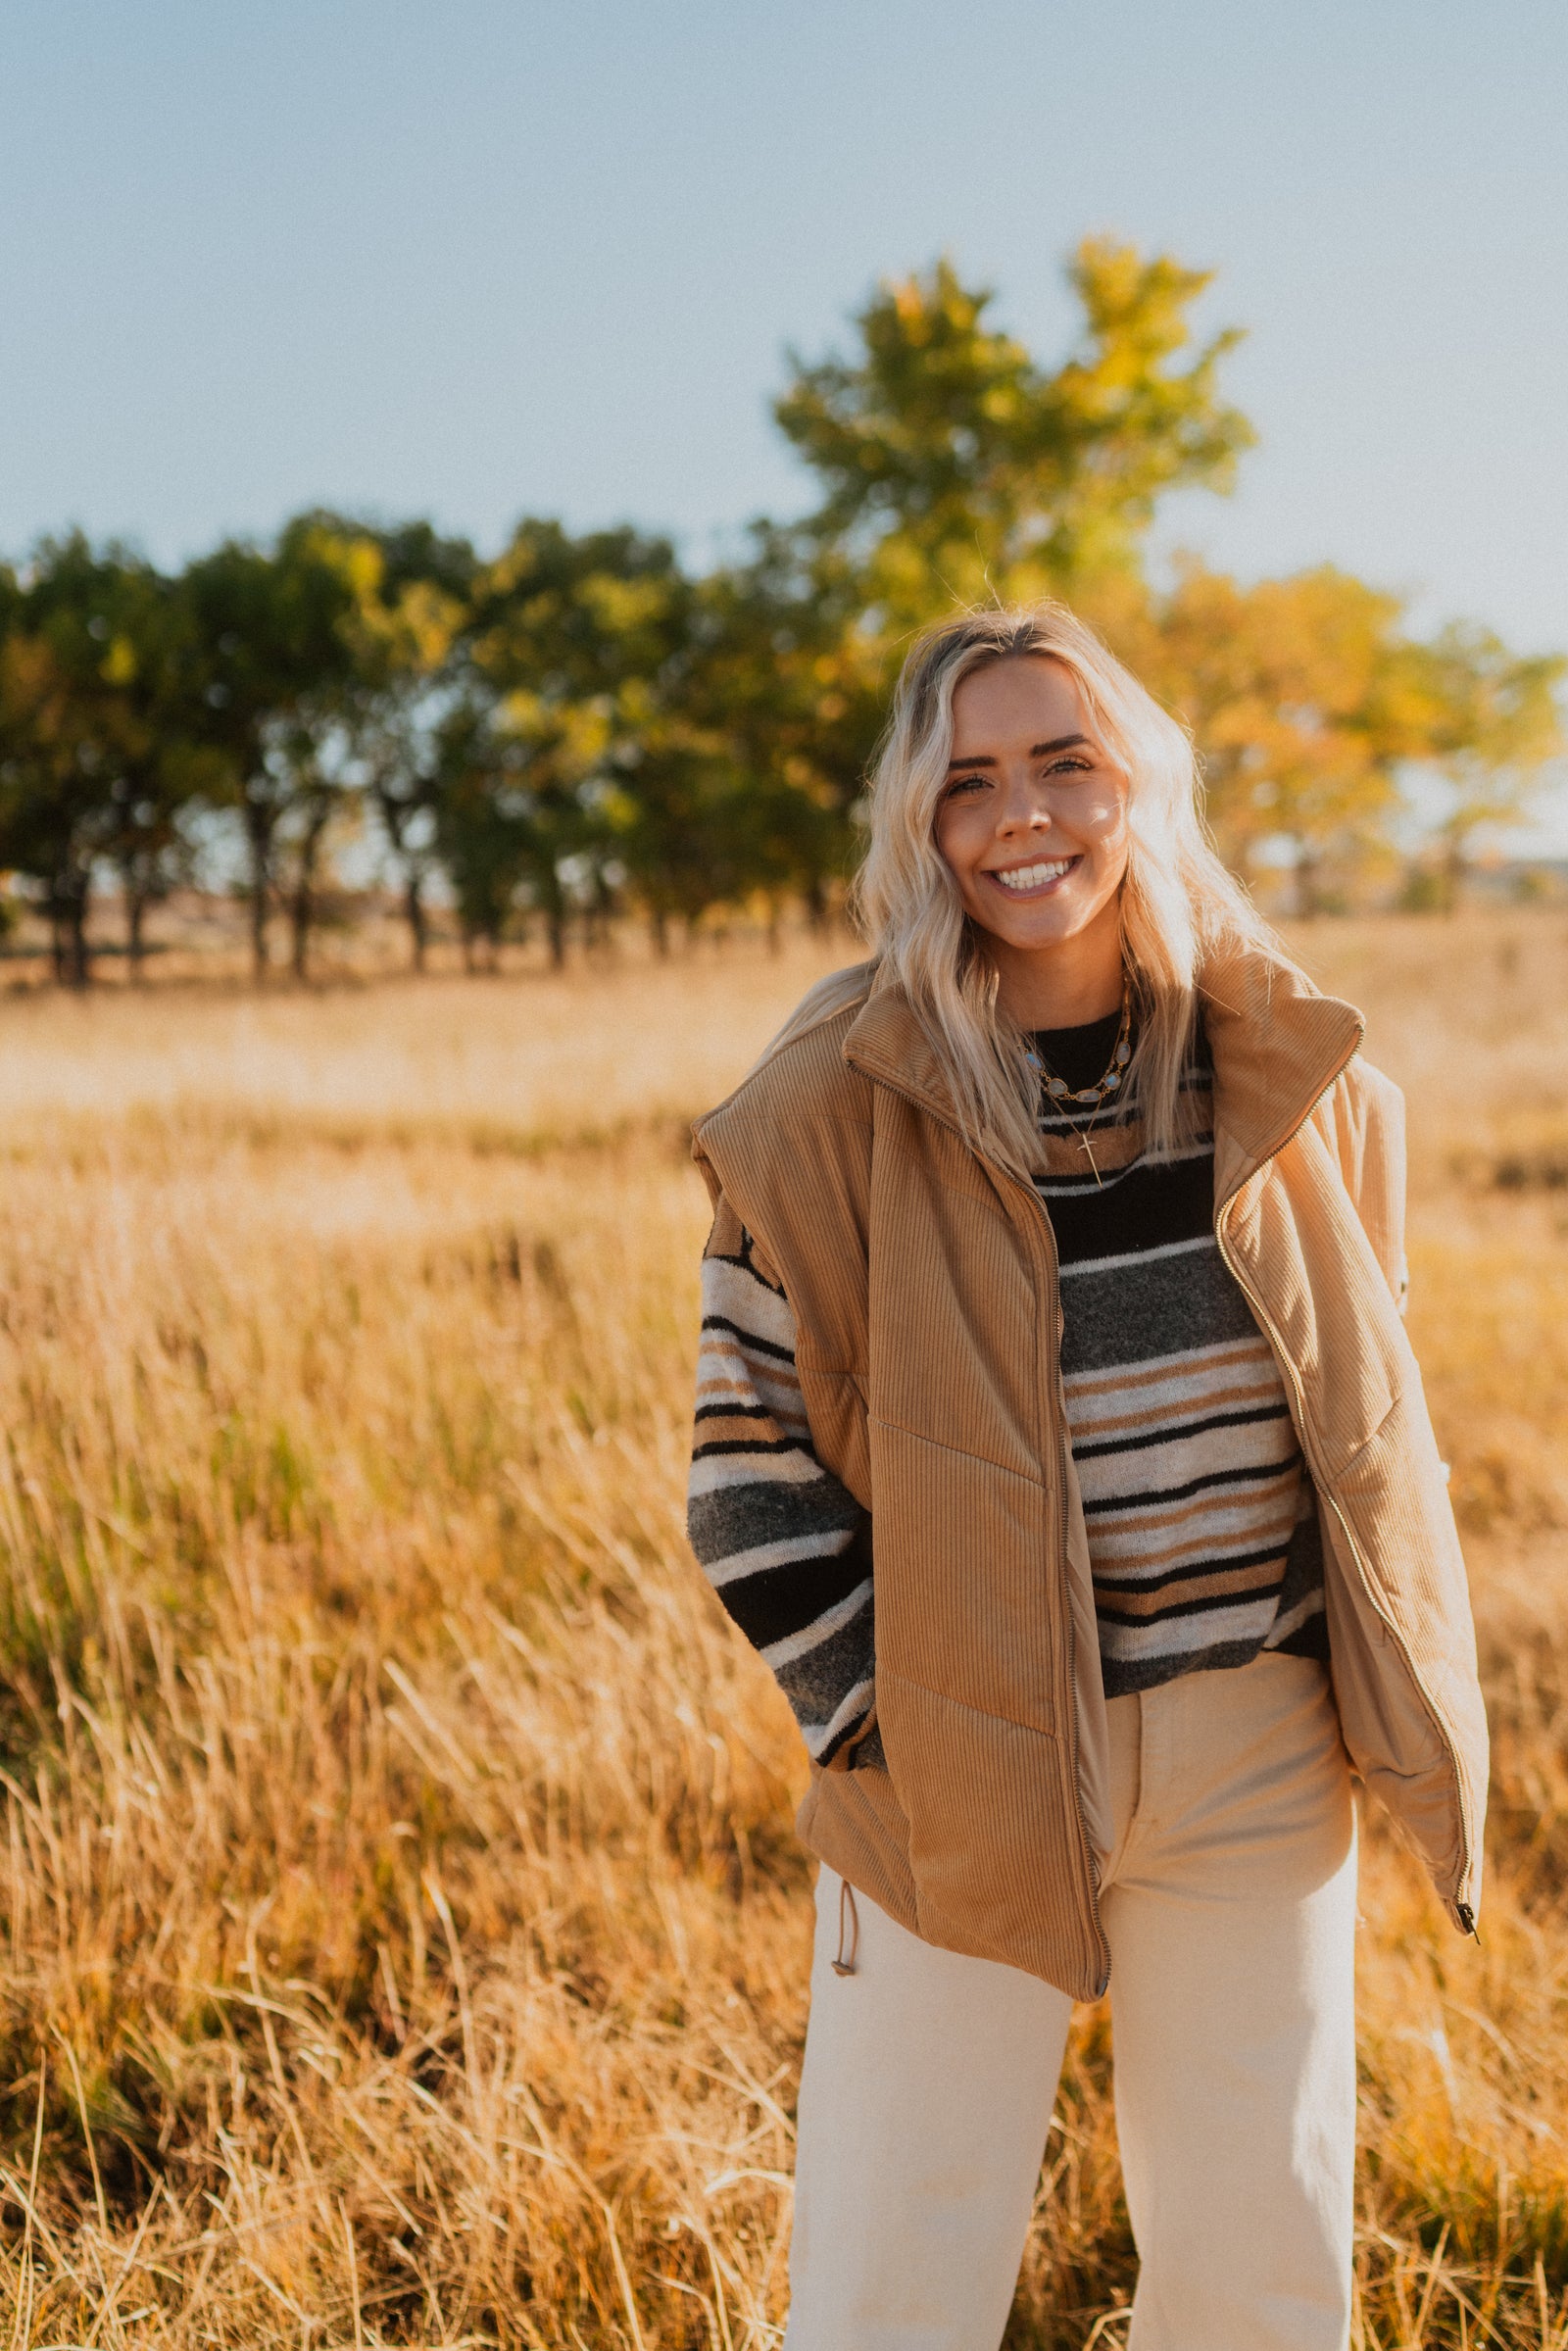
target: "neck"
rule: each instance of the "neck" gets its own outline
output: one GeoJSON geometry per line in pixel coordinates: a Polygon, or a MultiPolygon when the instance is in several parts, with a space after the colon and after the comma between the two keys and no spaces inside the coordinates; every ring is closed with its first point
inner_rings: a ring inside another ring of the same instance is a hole
{"type": "Polygon", "coordinates": [[[1003,1010],[1025,1031],[1082,1026],[1117,1011],[1123,1000],[1124,975],[1119,914],[1113,904],[1107,910],[1110,920],[1091,923],[1083,932],[1044,949],[1021,951],[991,935],[986,941],[999,975],[999,999],[1003,1010]]]}

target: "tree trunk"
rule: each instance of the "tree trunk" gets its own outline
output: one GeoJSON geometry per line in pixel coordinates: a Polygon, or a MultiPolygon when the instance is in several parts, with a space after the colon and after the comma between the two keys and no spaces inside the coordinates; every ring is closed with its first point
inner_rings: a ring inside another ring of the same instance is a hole
{"type": "Polygon", "coordinates": [[[559,971],[564,967],[566,958],[564,914],[562,906],[557,900],[551,904],[546,913],[550,957],[552,968],[559,971]]]}
{"type": "Polygon", "coordinates": [[[595,904],[598,919],[599,943],[607,959],[613,960],[614,953],[613,917],[615,909],[615,897],[602,869],[596,869],[594,882],[595,904]]]}
{"type": "Polygon", "coordinates": [[[144,979],[144,923],[148,901],[146,893],[126,888],[127,934],[127,968],[130,985],[139,986],[144,979]]]}
{"type": "MultiPolygon", "coordinates": [[[[428,918],[423,899],[424,867],[405,845],[415,811],[399,799],[378,787],[374,795],[384,829],[394,853],[404,865],[403,911],[410,935],[412,970],[416,974],[424,973],[429,936],[428,918]]],[[[464,939],[466,967],[471,969],[467,938],[464,939]]]]}
{"type": "Polygon", "coordinates": [[[253,978],[258,986],[264,983],[268,975],[270,960],[268,934],[270,906],[270,886],[265,878],[258,878],[253,874],[250,890],[250,918],[253,978]]]}
{"type": "Polygon", "coordinates": [[[296,981],[303,984],[308,978],[308,949],[314,909],[310,881],[302,874],[293,892],[290,908],[291,946],[291,970],[296,981]]]}
{"type": "Polygon", "coordinates": [[[315,912],[313,881],[314,867],[314,845],[303,844],[295,884],[289,900],[289,915],[291,946],[291,973],[296,982],[302,984],[308,980],[309,943],[315,912]]]}
{"type": "Polygon", "coordinates": [[[268,930],[271,892],[271,851],[274,822],[271,811],[256,803],[247,802],[245,819],[250,857],[249,894],[253,979],[260,986],[267,978],[270,963],[268,930]]]}
{"type": "Polygon", "coordinates": [[[316,877],[319,866],[321,846],[330,814],[328,807],[318,806],[317,812],[310,819],[299,845],[295,886],[291,896],[290,912],[292,946],[291,966],[295,981],[303,983],[308,979],[309,942],[317,917],[316,877]]]}
{"type": "Polygon", "coordinates": [[[88,903],[87,891],[83,889],[82,894],[72,902],[67,911],[67,983],[74,989],[84,989],[89,985],[91,977],[90,957],[86,934],[88,903]]]}
{"type": "Polygon", "coordinates": [[[91,982],[91,962],[86,931],[91,890],[90,875],[70,872],[60,877],[49,893],[45,903],[50,926],[53,976],[57,984],[81,990],[91,982]]]}
{"type": "Polygon", "coordinates": [[[409,928],[412,951],[412,968],[417,974],[423,974],[425,967],[428,933],[427,919],[422,895],[422,872],[417,866],[407,866],[404,899],[405,917],[409,928]]]}
{"type": "Polygon", "coordinates": [[[1450,835],[1444,844],[1444,911],[1450,915],[1457,912],[1464,897],[1468,869],[1465,854],[1466,843],[1463,835],[1450,835]]]}
{"type": "Polygon", "coordinates": [[[667,959],[669,953],[668,924],[666,912],[662,906],[655,906],[650,912],[652,943],[656,956],[662,960],[667,959]]]}

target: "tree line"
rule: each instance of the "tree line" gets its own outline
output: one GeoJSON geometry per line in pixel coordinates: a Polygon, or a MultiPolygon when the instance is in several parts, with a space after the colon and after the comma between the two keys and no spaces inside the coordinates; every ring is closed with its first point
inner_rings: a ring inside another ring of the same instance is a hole
{"type": "Polygon", "coordinates": [[[1190,316],[1208,276],[1108,240],[1086,240],[1069,265],[1080,323],[1067,356],[1047,366],[992,321],[993,299],[944,263],[874,293],[855,318],[851,348],[813,364],[792,358],[775,418],[818,488],[802,520],[753,523],[736,560],[695,573],[667,539],[628,527],[572,535],[556,519],[524,519],[493,559],[418,520],[388,527],[318,511],[291,519],[269,547],[232,539],[170,574],[127,548],[66,535],[0,568],[0,868],[48,920],[59,978],[86,982],[94,893],[118,893],[133,973],[141,968],[149,910],[219,858],[243,877],[256,975],[266,976],[274,915],[287,917],[295,972],[305,975],[338,841],[368,824],[398,884],[414,965],[423,964],[434,905],[452,907],[472,962],[531,926],[563,956],[569,928],[640,913],[659,944],[719,906],[827,913],[856,856],[858,808],[893,674],[911,630],[961,601],[1061,595],[1093,621],[1195,734],[1221,852],[1245,877],[1265,858],[1292,867],[1299,909],[1310,913],[1397,857],[1407,776],[1418,768],[1442,785],[1427,894],[1453,894],[1478,827],[1518,813],[1559,742],[1559,657],[1521,657],[1474,623],[1414,634],[1399,601],[1332,566],[1247,586],[1190,561],[1156,580],[1147,551],[1159,501],[1180,487],[1226,491],[1253,432],[1220,387],[1234,330],[1196,342],[1190,316]]]}

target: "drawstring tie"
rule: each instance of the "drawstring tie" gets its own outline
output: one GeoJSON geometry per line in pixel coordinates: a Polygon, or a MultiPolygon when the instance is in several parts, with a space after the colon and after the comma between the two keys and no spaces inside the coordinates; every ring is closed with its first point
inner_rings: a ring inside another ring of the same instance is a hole
{"type": "Polygon", "coordinates": [[[857,1971],[857,1960],[858,1937],[858,1919],[854,1894],[848,1881],[841,1879],[840,1891],[839,1946],[837,1955],[831,1964],[835,1974],[841,1977],[853,1976],[857,1971]],[[850,1940],[849,1957],[845,1957],[846,1906],[848,1910],[850,1940]]]}

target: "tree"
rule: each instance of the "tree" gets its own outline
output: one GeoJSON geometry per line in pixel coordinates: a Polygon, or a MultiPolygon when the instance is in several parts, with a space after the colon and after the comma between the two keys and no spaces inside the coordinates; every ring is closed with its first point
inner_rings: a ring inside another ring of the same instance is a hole
{"type": "Polygon", "coordinates": [[[466,541],[442,539],[424,522],[359,534],[374,555],[373,570],[364,572],[354,626],[358,675],[350,700],[349,726],[357,771],[398,868],[415,971],[423,970],[428,937],[426,891],[438,862],[437,808],[446,771],[440,731],[461,701],[468,603],[478,566],[466,541]]]}
{"type": "Polygon", "coordinates": [[[8,574],[6,624],[0,637],[0,860],[32,879],[51,928],[56,977],[81,987],[92,976],[86,925],[98,867],[117,866],[125,890],[133,972],[140,969],[144,906],[172,882],[182,854],[179,817],[194,777],[179,727],[167,583],[144,562],[117,546],[96,555],[80,533],[39,544],[21,582],[8,574]]]}
{"type": "MultiPolygon", "coordinates": [[[[560,881],[548,841],[541,841],[538,827],[539,800],[527,771],[526,750],[495,725],[496,708],[490,696],[475,696],[457,702],[435,728],[434,810],[435,848],[455,898],[466,965],[476,969],[482,949],[493,966],[524,883],[548,866],[553,888],[559,892],[560,881]]],[[[551,941],[556,961],[564,959],[564,927],[556,899],[550,902],[557,918],[551,941]]]]}
{"type": "Polygon", "coordinates": [[[104,815],[104,795],[96,770],[97,738],[81,733],[68,676],[46,637],[11,630],[0,650],[0,861],[34,883],[51,931],[55,977],[84,987],[91,976],[85,923],[93,864],[104,815]]]}
{"type": "Polygon", "coordinates": [[[1328,902],[1330,874],[1352,874],[1385,852],[1388,822],[1399,805],[1399,778],[1404,763],[1423,755],[1431,739],[1434,708],[1424,654],[1403,632],[1401,603],[1330,566],[1248,587],[1189,563],[1167,598],[1152,600],[1141,623],[1137,663],[1147,680],[1191,726],[1204,773],[1210,821],[1227,861],[1246,873],[1265,840],[1288,845],[1294,861],[1298,912],[1315,913],[1328,902]]]}
{"type": "Polygon", "coordinates": [[[284,798],[272,843],[272,886],[289,925],[291,975],[302,984],[310,975],[310,942],[320,916],[322,880],[331,837],[351,824],[358,803],[348,730],[341,712],[330,700],[299,711],[291,724],[277,726],[268,755],[284,798]]]}
{"type": "Polygon", "coordinates": [[[109,580],[107,621],[116,676],[131,716],[120,733],[111,787],[113,816],[104,845],[104,858],[117,874],[125,914],[129,977],[137,983],[145,967],[147,911],[191,878],[195,860],[185,822],[190,808],[217,781],[217,764],[198,743],[202,713],[192,705],[181,658],[177,606],[172,583],[145,564],[122,565],[109,580]]]}
{"type": "Polygon", "coordinates": [[[1462,893],[1476,832],[1484,827],[1517,821],[1526,811],[1547,761],[1562,750],[1563,736],[1554,691],[1568,671],[1562,656],[1516,658],[1490,629],[1458,622],[1444,630],[1427,650],[1428,677],[1437,710],[1430,743],[1435,763],[1448,788],[1449,808],[1441,825],[1444,901],[1451,909],[1462,893]]]}
{"type": "Polygon", "coordinates": [[[1239,336],[1222,331],[1180,366],[1174,364],[1192,339],[1188,313],[1210,277],[1106,240],[1086,239],[1068,270],[1085,315],[1079,345],[1057,368],[1041,367],[1018,341],[987,322],[993,292],[964,287],[949,262],[879,291],[855,318],[860,346],[852,358],[794,365],[794,380],[774,408],[783,432],[822,484],[823,502],[805,527],[808,537],[843,556],[860,605],[896,633],[927,620],[954,603],[1084,591],[1100,576],[1132,565],[1160,495],[1181,486],[1228,487],[1251,427],[1217,396],[1217,370],[1239,336]]]}
{"type": "MultiPolygon", "coordinates": [[[[484,722],[468,739],[485,750],[487,783],[461,795],[466,814],[456,834],[449,814],[441,837],[462,842],[465,870],[499,876],[514,857],[514,893],[542,914],[553,961],[564,957],[566,925],[575,904],[603,907],[630,853],[643,881],[658,891],[646,831],[638,848],[631,842],[658,783],[693,747],[682,698],[690,673],[694,594],[667,542],[623,528],[572,537],[554,521],[521,522],[505,552],[476,576],[466,641],[467,702],[489,706],[484,722]],[[486,800],[482,824],[475,790],[486,800]]],[[[461,907],[465,889],[448,857],[461,907]]]]}
{"type": "Polygon", "coordinates": [[[761,524],[754,530],[751,562],[719,569],[700,584],[693,649],[681,692],[682,707],[701,726],[706,744],[723,747],[728,786],[705,796],[710,822],[722,815],[728,845],[723,874],[727,889],[760,897],[773,909],[788,899],[802,900],[814,923],[822,921],[853,861],[866,768],[883,720],[887,658],[879,638],[847,614],[833,552],[811,550],[806,563],[792,534],[761,524]]]}
{"type": "Polygon", "coordinates": [[[187,655],[204,746],[220,760],[225,800],[239,812],[246,844],[254,973],[262,981],[269,967],[268,921],[273,904],[280,826],[301,794],[319,790],[319,770],[298,765],[301,742],[318,739],[354,679],[353,624],[364,559],[332,518],[306,514],[286,526],[272,555],[232,540],[189,566],[180,581],[187,655]]]}

